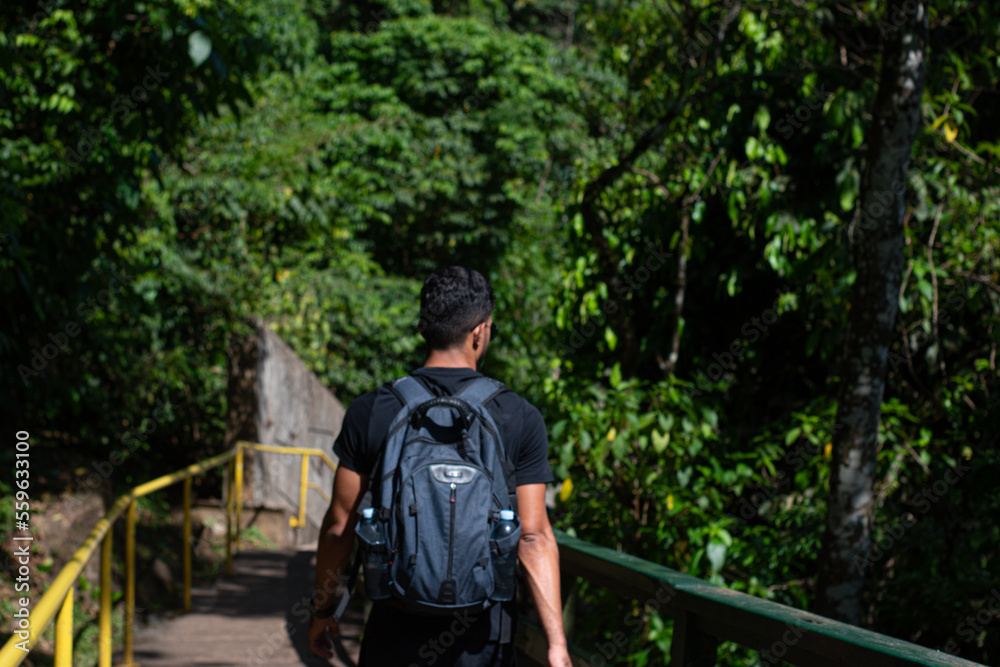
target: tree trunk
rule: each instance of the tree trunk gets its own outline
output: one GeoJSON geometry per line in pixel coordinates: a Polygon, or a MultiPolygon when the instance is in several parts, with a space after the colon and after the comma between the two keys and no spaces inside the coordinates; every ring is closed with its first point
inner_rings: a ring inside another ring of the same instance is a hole
{"type": "Polygon", "coordinates": [[[881,27],[888,40],[884,55],[858,212],[849,232],[856,278],[852,291],[833,445],[832,475],[826,527],[819,560],[817,612],[855,625],[862,622],[862,589],[869,560],[873,515],[873,493],[880,415],[888,353],[896,315],[904,257],[904,199],[906,176],[914,139],[920,120],[920,102],[925,80],[927,24],[925,3],[908,0],[890,5],[881,27]]]}

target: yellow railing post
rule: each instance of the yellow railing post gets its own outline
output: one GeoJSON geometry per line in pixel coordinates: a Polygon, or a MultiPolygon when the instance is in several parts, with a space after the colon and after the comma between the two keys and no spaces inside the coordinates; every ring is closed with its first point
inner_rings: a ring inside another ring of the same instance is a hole
{"type": "Polygon", "coordinates": [[[135,530],[137,515],[137,502],[134,497],[129,504],[126,516],[125,555],[126,578],[125,585],[125,608],[124,631],[123,665],[133,665],[133,655],[134,651],[133,640],[133,629],[135,610],[135,530]]]}
{"type": "Polygon", "coordinates": [[[243,460],[244,450],[242,446],[239,446],[235,459],[235,499],[236,531],[235,530],[236,549],[237,553],[241,550],[240,534],[242,523],[241,519],[242,515],[243,493],[243,460]]]}
{"type": "Polygon", "coordinates": [[[99,667],[111,667],[112,655],[112,587],[111,576],[112,542],[113,529],[109,529],[102,542],[100,585],[99,639],[99,667]]]}
{"type": "Polygon", "coordinates": [[[191,607],[191,590],[192,568],[191,541],[191,500],[192,478],[188,477],[184,481],[183,501],[184,507],[183,542],[183,578],[184,576],[183,591],[184,596],[183,603],[183,607],[184,611],[190,611],[191,607]]]}
{"type": "Polygon", "coordinates": [[[226,546],[226,573],[232,574],[233,521],[234,495],[235,460],[231,460],[229,466],[227,481],[227,498],[226,511],[227,523],[226,546]]]}
{"type": "Polygon", "coordinates": [[[64,600],[56,619],[55,634],[55,646],[54,667],[72,667],[73,649],[73,608],[75,587],[71,587],[64,600]]]}
{"type": "Polygon", "coordinates": [[[299,503],[299,515],[298,526],[301,527],[305,525],[306,513],[307,490],[309,467],[309,454],[303,454],[301,462],[300,492],[299,503]]]}

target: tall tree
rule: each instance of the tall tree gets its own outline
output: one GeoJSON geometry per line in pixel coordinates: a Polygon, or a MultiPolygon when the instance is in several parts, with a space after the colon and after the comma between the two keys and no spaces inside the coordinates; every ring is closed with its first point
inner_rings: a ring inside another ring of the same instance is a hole
{"type": "Polygon", "coordinates": [[[889,348],[898,308],[904,258],[904,200],[906,180],[914,140],[920,121],[920,106],[926,71],[927,14],[925,3],[911,0],[889,5],[883,26],[888,41],[874,107],[870,140],[859,205],[849,235],[856,278],[852,288],[845,349],[838,400],[837,427],[833,437],[833,459],[827,522],[820,557],[817,612],[858,625],[862,620],[862,591],[872,531],[874,486],[879,427],[889,348]]]}

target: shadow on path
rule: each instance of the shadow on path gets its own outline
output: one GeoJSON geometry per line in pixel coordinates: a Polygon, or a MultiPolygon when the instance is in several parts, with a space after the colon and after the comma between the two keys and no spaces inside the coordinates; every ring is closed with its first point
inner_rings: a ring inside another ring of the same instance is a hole
{"type": "Polygon", "coordinates": [[[275,550],[243,551],[234,558],[232,575],[222,576],[214,587],[194,589],[192,593],[192,611],[165,622],[137,629],[135,659],[145,667],[172,667],[237,665],[279,667],[331,665],[350,667],[357,659],[363,617],[356,597],[342,624],[343,646],[350,663],[336,658],[329,662],[313,654],[308,644],[309,615],[307,605],[314,581],[314,550],[275,550]]]}

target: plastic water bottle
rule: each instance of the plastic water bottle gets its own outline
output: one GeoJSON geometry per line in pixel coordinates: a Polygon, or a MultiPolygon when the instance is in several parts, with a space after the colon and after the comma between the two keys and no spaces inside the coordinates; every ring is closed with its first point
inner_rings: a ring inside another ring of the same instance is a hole
{"type": "Polygon", "coordinates": [[[362,510],[362,520],[356,531],[358,538],[366,545],[368,550],[381,552],[385,550],[385,540],[381,530],[375,525],[374,518],[374,507],[367,507],[362,510]]]}
{"type": "Polygon", "coordinates": [[[520,534],[520,526],[515,520],[515,513],[511,510],[500,510],[500,519],[495,526],[491,538],[492,555],[494,568],[494,592],[490,599],[501,601],[513,599],[515,593],[516,575],[517,547],[520,534]]]}
{"type": "Polygon", "coordinates": [[[356,530],[357,537],[363,543],[365,587],[366,595],[371,600],[383,599],[390,596],[388,583],[389,579],[388,556],[385,536],[381,526],[374,521],[374,507],[363,508],[361,521],[356,530]]]}
{"type": "Polygon", "coordinates": [[[499,522],[495,526],[492,536],[493,540],[499,540],[516,532],[518,527],[515,521],[515,514],[513,510],[500,510],[499,522]]]}

